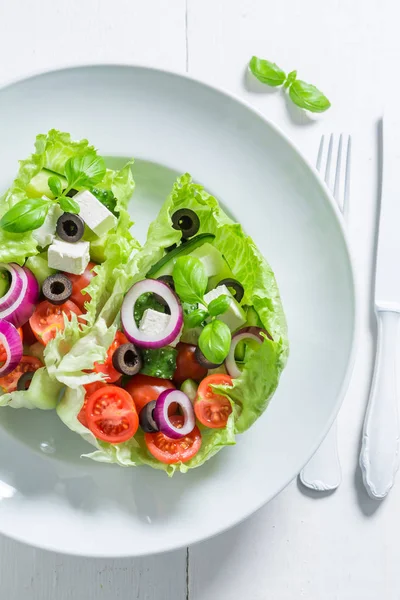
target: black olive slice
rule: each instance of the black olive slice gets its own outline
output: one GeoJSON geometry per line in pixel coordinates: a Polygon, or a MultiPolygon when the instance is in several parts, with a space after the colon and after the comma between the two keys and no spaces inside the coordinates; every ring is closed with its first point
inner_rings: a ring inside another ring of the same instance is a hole
{"type": "Polygon", "coordinates": [[[174,291],[175,289],[174,281],[172,276],[170,275],[163,275],[159,277],[158,276],[158,281],[161,281],[166,284],[174,291]]]}
{"type": "Polygon", "coordinates": [[[112,362],[115,369],[119,372],[125,375],[132,376],[138,373],[142,367],[142,359],[140,354],[133,343],[126,343],[117,348],[112,357],[112,362]]]}
{"type": "Polygon", "coordinates": [[[20,391],[26,391],[29,387],[31,381],[35,373],[35,371],[28,371],[24,373],[23,373],[19,379],[18,378],[17,386],[17,390],[20,391]]]}
{"type": "Polygon", "coordinates": [[[236,280],[232,278],[228,278],[224,279],[219,282],[217,287],[220,286],[224,285],[228,288],[232,289],[234,292],[234,297],[237,302],[241,302],[242,299],[244,295],[244,289],[242,285],[236,280]]]}
{"type": "Polygon", "coordinates": [[[201,351],[199,347],[197,345],[195,352],[195,357],[198,363],[202,366],[207,369],[212,369],[217,368],[223,364],[224,363],[218,363],[218,364],[208,361],[207,359],[201,351]]]}
{"type": "Polygon", "coordinates": [[[42,286],[42,292],[46,299],[53,304],[60,305],[66,302],[72,294],[72,282],[68,277],[60,273],[57,273],[46,278],[42,286]]]}
{"type": "Polygon", "coordinates": [[[146,404],[142,409],[139,414],[139,421],[140,425],[144,432],[149,433],[157,432],[159,430],[153,416],[153,412],[157,401],[153,400],[146,404]]]}
{"type": "Polygon", "coordinates": [[[59,238],[67,242],[72,243],[78,242],[82,237],[84,233],[85,224],[83,220],[78,214],[66,213],[60,216],[57,222],[56,229],[57,234],[59,238]]]}
{"type": "Polygon", "coordinates": [[[200,226],[200,222],[199,218],[195,212],[189,209],[184,208],[176,211],[172,216],[172,226],[174,229],[182,231],[182,238],[190,238],[196,235],[199,230],[200,226]]]}
{"type": "Polygon", "coordinates": [[[67,197],[71,197],[71,198],[75,196],[78,192],[78,190],[72,189],[68,191],[66,195],[67,197]]]}

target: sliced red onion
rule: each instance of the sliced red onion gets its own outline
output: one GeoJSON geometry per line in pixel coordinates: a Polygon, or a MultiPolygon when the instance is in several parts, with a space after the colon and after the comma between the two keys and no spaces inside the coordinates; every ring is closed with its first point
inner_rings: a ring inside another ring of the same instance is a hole
{"type": "Polygon", "coordinates": [[[181,391],[177,390],[166,390],[158,396],[153,413],[154,419],[160,431],[172,439],[178,439],[192,432],[195,426],[195,418],[193,406],[187,395],[181,391]],[[183,418],[183,424],[181,428],[175,427],[172,423],[168,414],[169,407],[173,402],[179,405],[183,418]]]}
{"type": "Polygon", "coordinates": [[[35,309],[35,306],[38,300],[40,291],[38,282],[30,270],[13,263],[8,264],[0,263],[0,269],[4,269],[10,272],[11,276],[11,283],[10,288],[6,294],[0,300],[0,319],[4,319],[17,327],[24,325],[32,315],[35,309]]]}
{"type": "Polygon", "coordinates": [[[23,353],[23,347],[21,338],[16,328],[12,324],[0,318],[0,342],[6,352],[7,357],[5,362],[0,368],[0,376],[2,377],[10,373],[17,367],[21,360],[23,353]]]}
{"type": "Polygon", "coordinates": [[[265,330],[261,328],[252,326],[241,329],[233,335],[229,353],[225,361],[225,366],[227,371],[230,376],[235,378],[241,376],[242,373],[236,363],[235,356],[235,350],[238,343],[243,340],[253,340],[262,345],[264,338],[261,333],[272,339],[269,333],[265,330]]]}
{"type": "Polygon", "coordinates": [[[124,331],[128,339],[139,347],[150,348],[159,348],[168,345],[176,339],[180,332],[183,324],[183,314],[182,307],[176,294],[172,291],[170,287],[161,281],[150,279],[145,279],[133,285],[128,292],[124,299],[121,309],[121,319],[124,331]],[[139,297],[146,293],[154,293],[161,297],[170,310],[170,318],[168,323],[164,330],[161,334],[155,334],[151,332],[145,332],[140,330],[135,321],[134,314],[135,304],[139,297]]]}

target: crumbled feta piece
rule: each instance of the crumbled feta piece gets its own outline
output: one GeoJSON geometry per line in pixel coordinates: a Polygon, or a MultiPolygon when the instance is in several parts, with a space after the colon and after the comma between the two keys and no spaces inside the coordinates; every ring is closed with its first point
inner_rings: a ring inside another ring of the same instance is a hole
{"type": "MultiPolygon", "coordinates": [[[[43,248],[46,247],[52,243],[55,237],[56,225],[59,217],[64,213],[58,204],[54,203],[50,207],[44,222],[40,227],[32,232],[33,237],[37,242],[39,246],[43,248]]],[[[43,199],[49,200],[50,199],[43,195],[43,199]]]]}
{"type": "MultiPolygon", "coordinates": [[[[163,333],[167,327],[171,318],[168,314],[159,312],[152,309],[146,309],[143,314],[142,318],[139,325],[139,330],[152,336],[153,337],[158,337],[162,338],[163,333]]],[[[175,347],[179,341],[181,335],[181,331],[174,341],[169,344],[169,346],[175,347]]]]}
{"type": "Polygon", "coordinates": [[[221,285],[204,295],[204,299],[207,304],[222,295],[229,295],[232,299],[227,311],[216,318],[227,324],[231,332],[233,332],[246,323],[246,314],[239,304],[234,298],[227,287],[225,285],[221,285]]]}
{"type": "Polygon", "coordinates": [[[79,216],[83,219],[87,226],[99,237],[106,233],[117,225],[117,219],[90,191],[86,190],[75,195],[74,200],[79,203],[80,209],[79,216]]]}
{"type": "Polygon", "coordinates": [[[66,242],[55,238],[53,242],[48,249],[48,266],[59,271],[63,271],[74,274],[82,274],[88,265],[90,258],[89,250],[90,246],[89,242],[81,241],[74,243],[66,242]]]}

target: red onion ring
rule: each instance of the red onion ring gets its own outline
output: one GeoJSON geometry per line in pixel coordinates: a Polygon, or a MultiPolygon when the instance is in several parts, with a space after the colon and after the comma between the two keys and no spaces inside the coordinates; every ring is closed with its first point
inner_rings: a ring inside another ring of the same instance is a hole
{"type": "Polygon", "coordinates": [[[241,329],[233,335],[229,353],[225,361],[225,366],[229,375],[234,378],[241,376],[242,372],[236,364],[235,355],[235,350],[238,343],[243,340],[247,339],[255,341],[260,344],[262,344],[265,338],[260,334],[262,333],[269,338],[272,339],[269,333],[265,330],[261,328],[252,326],[241,329]]]}
{"type": "Polygon", "coordinates": [[[4,348],[7,356],[6,360],[0,368],[0,376],[2,377],[10,373],[17,367],[21,360],[23,353],[23,347],[21,338],[16,328],[12,324],[0,318],[0,342],[4,348]]]}
{"type": "Polygon", "coordinates": [[[39,297],[39,285],[36,279],[30,270],[25,267],[21,267],[14,263],[7,264],[5,263],[0,263],[0,269],[4,269],[10,272],[12,278],[10,288],[6,294],[0,300],[0,319],[6,320],[16,327],[20,327],[26,323],[32,315],[39,297]]]}
{"type": "Polygon", "coordinates": [[[139,347],[150,348],[160,348],[169,344],[175,340],[180,333],[183,323],[183,314],[182,307],[177,296],[168,285],[160,281],[152,279],[145,279],[133,285],[125,296],[121,309],[121,320],[124,331],[128,339],[139,347]],[[146,293],[152,293],[156,294],[162,298],[168,307],[170,312],[170,319],[165,329],[162,334],[154,335],[141,331],[136,324],[134,317],[134,310],[136,302],[140,296],[146,293]]]}
{"type": "Polygon", "coordinates": [[[195,426],[195,418],[193,406],[188,396],[181,391],[177,390],[166,390],[158,396],[153,413],[154,419],[160,431],[172,439],[178,439],[192,432],[195,426]],[[173,425],[168,414],[168,408],[173,403],[177,403],[181,410],[183,417],[183,425],[180,429],[173,425]]]}

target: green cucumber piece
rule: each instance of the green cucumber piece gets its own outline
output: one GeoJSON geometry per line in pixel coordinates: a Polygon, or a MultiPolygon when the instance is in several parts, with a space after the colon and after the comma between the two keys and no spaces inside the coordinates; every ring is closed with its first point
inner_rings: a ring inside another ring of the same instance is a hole
{"type": "Polygon", "coordinates": [[[56,273],[57,271],[53,269],[48,266],[47,252],[34,256],[29,257],[24,265],[33,273],[39,284],[41,288],[42,287],[44,280],[51,275],[56,273]]]}
{"type": "Polygon", "coordinates": [[[32,178],[26,187],[26,192],[28,197],[39,198],[44,195],[51,199],[54,199],[54,196],[48,185],[48,181],[49,177],[56,175],[60,180],[62,184],[63,189],[67,187],[67,181],[65,177],[56,173],[55,173],[50,170],[43,168],[39,173],[32,178]]]}
{"type": "Polygon", "coordinates": [[[0,271],[0,297],[3,297],[8,291],[10,287],[10,274],[6,271],[0,271]]]}
{"type": "Polygon", "coordinates": [[[197,394],[198,387],[197,383],[193,380],[191,379],[187,379],[182,383],[181,387],[181,391],[185,393],[189,398],[193,403],[195,399],[197,394]]]}
{"type": "Polygon", "coordinates": [[[178,246],[169,252],[156,263],[148,272],[146,276],[148,278],[157,278],[163,275],[172,275],[174,264],[179,256],[183,256],[189,254],[194,250],[207,242],[211,242],[215,239],[215,235],[211,234],[201,234],[194,237],[185,243],[178,246]]]}

